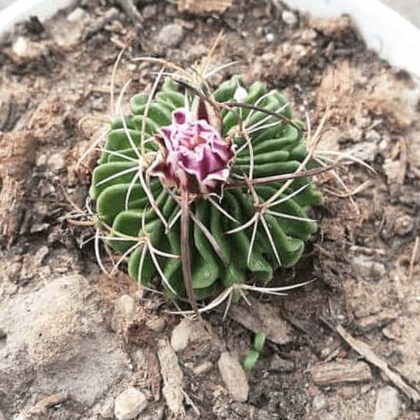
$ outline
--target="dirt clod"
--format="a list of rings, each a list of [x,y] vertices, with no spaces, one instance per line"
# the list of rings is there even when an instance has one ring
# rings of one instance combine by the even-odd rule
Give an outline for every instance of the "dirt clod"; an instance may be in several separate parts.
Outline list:
[[[159,33],[157,38],[157,42],[160,43],[163,48],[171,47],[175,47],[181,42],[183,35],[183,29],[181,25],[174,23],[165,26],[161,29]]]

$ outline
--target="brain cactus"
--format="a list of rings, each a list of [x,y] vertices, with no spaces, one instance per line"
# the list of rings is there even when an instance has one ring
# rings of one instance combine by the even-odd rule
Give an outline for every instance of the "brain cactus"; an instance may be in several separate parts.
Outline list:
[[[221,84],[211,95],[206,87],[198,88],[167,78],[153,98],[141,93],[131,98],[132,115],[117,118],[107,134],[105,146],[93,176],[90,194],[96,205],[98,222],[108,245],[128,260],[129,276],[147,286],[154,278],[159,278],[166,292],[173,297],[189,294],[186,280],[190,281],[195,297],[202,299],[216,295],[233,285],[256,283],[261,287],[271,280],[277,267],[292,267],[301,257],[306,240],[317,230],[317,223],[307,216],[308,207],[321,203],[322,198],[309,177],[302,175],[310,163],[301,123],[292,119],[291,109],[277,89],[269,91],[264,83],[255,83],[246,90],[237,75]],[[183,243],[183,232],[186,228],[187,235]],[[190,279],[184,278],[189,271]]]

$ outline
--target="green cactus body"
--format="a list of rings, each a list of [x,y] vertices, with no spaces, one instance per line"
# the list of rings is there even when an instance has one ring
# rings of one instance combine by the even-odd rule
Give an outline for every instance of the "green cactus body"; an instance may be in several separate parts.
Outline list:
[[[270,209],[274,212],[262,215],[271,234],[272,244],[262,223],[258,224],[251,253],[248,257],[254,226],[229,234],[226,233],[250,220],[255,214],[254,203],[248,185],[232,188],[228,185],[248,174],[253,160],[253,179],[295,172],[308,153],[298,122],[291,123],[292,112],[282,95],[275,90],[269,92],[263,83],[254,83],[242,102],[285,116],[284,120],[256,109],[236,108],[237,113],[222,107],[222,136],[232,138],[236,154],[230,165],[229,179],[218,197],[212,197],[225,212],[215,207],[206,195],[197,197],[190,205],[190,211],[205,227],[217,244],[217,249],[194,221],[190,220],[190,245],[192,283],[196,298],[207,298],[236,283],[243,283],[250,279],[263,285],[270,281],[279,265],[273,245],[283,267],[293,266],[301,257],[306,240],[317,230],[317,223],[307,219],[307,207],[321,203],[322,197],[308,177],[295,179],[278,198],[279,203]],[[185,96],[192,103],[194,94],[181,92],[177,84],[167,79],[148,107],[148,114],[143,128],[143,115],[147,107],[147,95],[137,94],[131,100],[132,115],[115,120],[107,136],[104,150],[93,173],[90,195],[95,202],[100,226],[108,226],[104,231],[110,238],[106,243],[117,252],[127,254],[129,276],[145,285],[155,276],[165,277],[164,287],[170,296],[185,295],[181,259],[167,256],[179,256],[182,252],[180,240],[179,204],[160,178],[146,173],[142,175],[147,183],[154,202],[153,206],[139,174],[138,150],[144,128],[145,134],[144,150],[152,154],[160,149],[154,137],[161,128],[170,125],[173,111],[184,106]],[[221,104],[236,102],[234,97],[241,79],[234,75],[214,92],[213,99]],[[285,181],[278,181],[270,184],[255,185],[255,192],[261,203],[268,199],[281,188]],[[252,143],[253,157],[244,137],[238,132],[238,113]],[[166,230],[161,216],[167,221],[171,228]],[[161,253],[152,255],[151,247]]]

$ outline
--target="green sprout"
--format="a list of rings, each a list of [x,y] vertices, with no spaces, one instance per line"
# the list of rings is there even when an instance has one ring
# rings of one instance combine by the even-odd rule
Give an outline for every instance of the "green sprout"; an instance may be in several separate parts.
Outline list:
[[[265,343],[266,337],[265,333],[261,332],[257,332],[255,335],[253,345],[253,349],[248,352],[243,361],[243,366],[245,371],[249,371],[253,369],[257,363],[259,359]]]

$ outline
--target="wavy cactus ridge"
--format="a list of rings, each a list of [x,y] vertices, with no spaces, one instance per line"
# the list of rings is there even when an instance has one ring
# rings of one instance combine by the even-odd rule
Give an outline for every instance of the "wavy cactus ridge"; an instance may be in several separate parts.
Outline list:
[[[253,185],[252,192],[246,182],[235,188],[230,187],[231,182],[242,182],[252,169],[254,179],[292,173],[298,170],[308,153],[299,122],[291,120],[292,112],[284,97],[276,90],[268,91],[265,84],[256,82],[247,90],[242,87],[240,77],[234,76],[222,84],[213,94],[214,100],[221,104],[222,134],[223,141],[231,141],[234,154],[226,163],[229,173],[223,171],[223,177],[219,177],[217,195],[200,194],[190,204],[189,211],[200,223],[190,220],[189,246],[191,257],[192,285],[197,298],[202,299],[216,294],[235,283],[245,283],[249,277],[263,285],[271,280],[274,272],[280,265],[286,267],[293,266],[302,256],[306,240],[317,231],[317,223],[307,217],[308,207],[322,203],[322,196],[307,176],[292,180],[285,185],[285,180]],[[180,243],[180,205],[174,192],[159,175],[150,170],[140,174],[138,152],[141,146],[152,156],[162,156],[159,152],[164,134],[173,123],[175,114],[193,103],[194,93],[180,91],[180,86],[168,77],[147,108],[148,97],[142,93],[132,97],[130,103],[132,115],[116,119],[107,135],[104,150],[93,173],[90,195],[95,202],[99,223],[107,227],[106,231],[108,245],[128,258],[129,276],[147,286],[154,276],[160,276],[167,292],[173,296],[185,294],[180,255],[182,251]],[[264,215],[257,213],[256,202],[264,203],[277,193],[276,201]],[[222,105],[239,101],[252,107],[238,107],[236,111]],[[245,128],[252,147],[238,129],[240,124]],[[142,176],[147,178],[149,193],[145,190]],[[143,119],[146,139],[142,139]],[[195,172],[187,167],[187,176]],[[285,118],[279,120],[276,113]],[[148,109],[147,118],[143,115]]]

